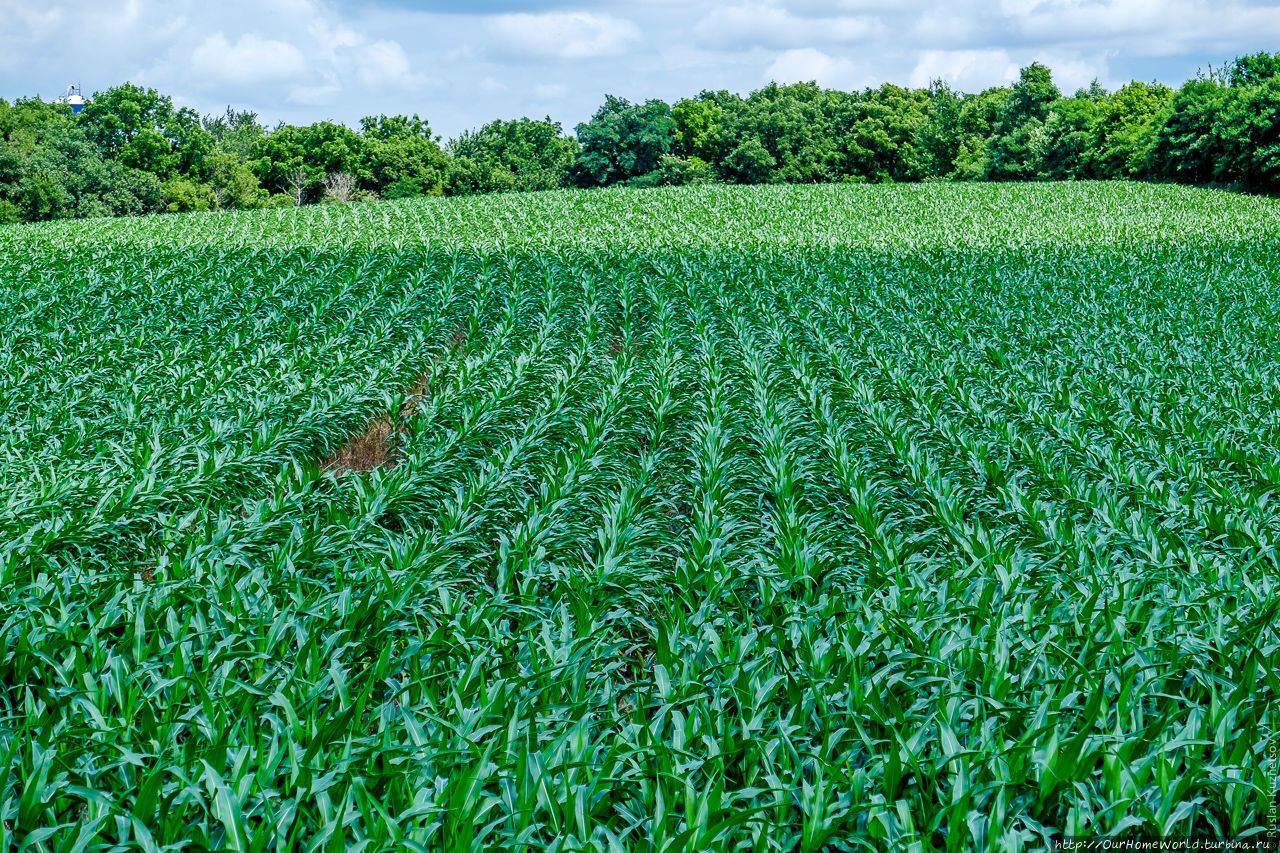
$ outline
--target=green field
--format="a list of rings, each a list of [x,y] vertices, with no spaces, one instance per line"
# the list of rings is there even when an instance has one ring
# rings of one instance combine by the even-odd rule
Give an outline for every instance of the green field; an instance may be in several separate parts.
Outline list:
[[[1280,768],[1280,203],[1189,188],[1086,184],[770,187],[550,193],[0,228],[0,847],[6,849],[772,850],[1037,850],[1060,834],[1265,832]],[[333,462],[368,427],[387,440],[383,467],[354,473]]]

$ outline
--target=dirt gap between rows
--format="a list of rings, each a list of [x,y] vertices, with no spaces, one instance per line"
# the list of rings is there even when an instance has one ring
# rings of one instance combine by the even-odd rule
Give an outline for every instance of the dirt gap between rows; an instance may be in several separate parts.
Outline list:
[[[344,443],[327,455],[321,462],[321,471],[334,471],[340,474],[364,473],[376,470],[391,470],[398,464],[402,451],[398,428],[417,413],[417,404],[429,394],[429,377],[421,376],[406,392],[406,399],[398,415],[384,414],[373,419],[362,429],[351,434]]]
[[[341,475],[352,473],[365,473],[376,470],[393,470],[399,461],[402,453],[398,428],[417,413],[417,405],[430,394],[430,375],[422,374],[405,392],[406,399],[397,417],[388,413],[374,418],[362,429],[351,434],[345,442],[322,459],[320,465],[321,471],[333,471]],[[455,329],[449,343],[448,352],[452,357],[462,351],[468,340],[467,330],[460,324]]]

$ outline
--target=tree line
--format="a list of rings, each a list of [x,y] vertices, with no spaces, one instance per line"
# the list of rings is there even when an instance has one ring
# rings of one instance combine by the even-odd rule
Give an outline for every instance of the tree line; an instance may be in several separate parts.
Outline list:
[[[253,112],[228,109],[223,115],[203,117],[155,90],[127,83],[96,94],[77,116],[64,104],[33,99],[0,100],[0,223],[199,210],[230,209],[623,184],[640,187],[716,182],[773,183],[1131,179],[1212,184],[1260,192],[1280,191],[1280,54],[1257,53],[1197,76],[1179,88],[1134,81],[1112,92],[1095,83],[1066,97],[1053,82],[1050,69],[1036,62],[1022,69],[1017,83],[967,95],[939,81],[918,90],[889,84],[850,93],[808,83],[767,86],[745,97],[726,91],[706,91],[670,104],[656,98],[639,103],[612,96],[571,137],[552,119],[497,120],[444,143],[418,115],[362,118],[358,131],[332,122],[264,127]]]

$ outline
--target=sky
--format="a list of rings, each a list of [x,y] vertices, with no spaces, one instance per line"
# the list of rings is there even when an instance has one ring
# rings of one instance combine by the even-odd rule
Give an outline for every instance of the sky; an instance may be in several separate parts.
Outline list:
[[[445,139],[496,118],[551,116],[569,130],[592,115],[608,92],[637,101],[656,96],[670,101],[711,88],[747,93],[767,83],[815,80],[825,86],[852,90],[888,82],[919,87],[938,77],[967,92],[1015,80],[1020,67],[1037,60],[1049,64],[1060,87],[1068,93],[1097,79],[1111,89],[1133,78],[1176,84],[1244,53],[1280,49],[1280,3],[1245,0],[1016,0],[929,2],[878,0],[630,0],[217,0],[96,0],[92,2],[0,0],[0,97],[57,96],[72,82],[88,93],[127,81],[157,89],[206,115],[230,107],[255,110],[265,123],[331,120],[355,126],[365,114],[420,114]]]

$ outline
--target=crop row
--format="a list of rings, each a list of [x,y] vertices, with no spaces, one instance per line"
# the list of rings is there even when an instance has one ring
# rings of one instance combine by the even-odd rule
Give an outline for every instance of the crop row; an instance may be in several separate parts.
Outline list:
[[[480,849],[1037,849],[1059,834],[1251,832],[1267,826],[1280,728],[1277,442],[1280,270],[1264,203],[1181,190],[1084,187],[937,189],[940,216],[960,197],[996,237],[934,239],[929,217],[882,225],[879,209],[923,205],[926,189],[694,191],[368,206],[332,213],[324,234],[356,234],[348,245],[291,249],[309,221],[274,213],[147,224],[191,233],[170,245],[113,246],[114,232],[74,249],[39,248],[43,230],[0,232],[46,253],[41,267],[4,255],[13,304],[44,306],[0,320],[20,346],[3,351],[1,475],[14,485],[2,506],[0,658],[0,820],[7,840],[40,847]],[[361,474],[327,470],[321,461],[371,419],[397,412],[395,464]],[[865,214],[868,232],[830,245],[782,240],[779,223],[843,204],[843,223]],[[1008,241],[1058,192],[1060,244]],[[1132,194],[1167,194],[1190,214],[1133,209]],[[243,229],[233,247],[195,230],[216,219]],[[680,236],[671,221],[705,208],[706,233]],[[1088,201],[1124,212],[1109,227],[1095,225]],[[551,239],[511,237],[537,214]],[[462,222],[455,246],[434,235],[451,216]],[[590,223],[631,222],[613,243]]]

